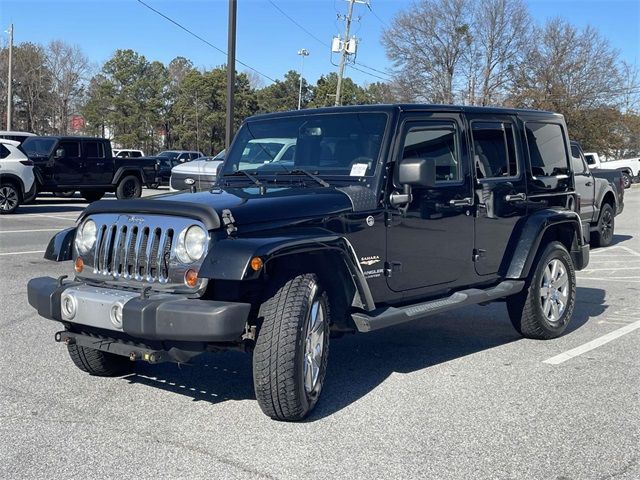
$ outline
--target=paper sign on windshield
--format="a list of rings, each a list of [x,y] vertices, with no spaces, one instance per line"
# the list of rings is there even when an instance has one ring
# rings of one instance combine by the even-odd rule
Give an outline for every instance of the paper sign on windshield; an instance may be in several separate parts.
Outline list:
[[[352,166],[350,173],[350,176],[355,176],[360,177],[364,176],[368,168],[368,164],[362,163],[357,163]]]

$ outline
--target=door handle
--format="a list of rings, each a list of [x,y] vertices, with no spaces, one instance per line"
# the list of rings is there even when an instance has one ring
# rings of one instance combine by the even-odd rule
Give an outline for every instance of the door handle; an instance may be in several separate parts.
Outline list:
[[[590,181],[589,181],[585,183],[585,186],[591,186],[594,184]]]
[[[456,207],[471,206],[473,203],[473,199],[469,197],[461,199],[451,199],[449,202],[450,205]]]
[[[522,193],[517,193],[519,194],[510,194],[505,196],[505,201],[510,202],[522,201],[526,200],[526,194]]]

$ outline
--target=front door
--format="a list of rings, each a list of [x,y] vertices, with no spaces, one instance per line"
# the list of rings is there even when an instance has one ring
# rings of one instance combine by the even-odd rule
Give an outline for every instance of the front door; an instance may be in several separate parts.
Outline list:
[[[575,189],[580,196],[580,215],[582,220],[590,222],[594,220],[595,212],[595,189],[594,180],[584,159],[580,148],[576,145],[571,145],[572,163],[572,169],[574,173]]]
[[[390,224],[387,230],[387,284],[391,290],[411,294],[410,290],[432,287],[436,290],[451,288],[466,282],[473,246],[473,200],[466,143],[464,139],[464,126],[458,114],[426,114],[421,117],[409,117],[403,122],[401,139],[396,152],[395,163],[396,167],[405,159],[420,158],[435,163],[436,175],[436,185],[432,188],[413,186],[412,191],[412,201],[405,207],[390,210]],[[395,182],[396,189],[400,191],[403,187]]]
[[[56,186],[76,186],[82,183],[84,173],[84,169],[80,147],[80,142],[76,140],[63,140],[58,143],[53,153],[54,169],[55,174],[54,177]]]
[[[526,180],[522,144],[518,135],[517,118],[507,115],[483,115],[468,115],[473,158],[476,171],[475,200],[477,204],[476,215],[474,262],[476,271],[480,275],[490,275],[498,272],[505,256],[512,234],[517,231],[516,224],[527,212]]]

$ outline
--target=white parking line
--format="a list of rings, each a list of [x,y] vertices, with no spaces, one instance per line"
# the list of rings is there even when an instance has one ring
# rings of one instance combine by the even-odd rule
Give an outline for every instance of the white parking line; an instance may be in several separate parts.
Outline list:
[[[0,234],[19,233],[26,233],[41,232],[45,232],[60,231],[60,229],[58,228],[53,228],[51,229],[41,229],[21,230],[10,230],[0,231]]]
[[[622,267],[602,268],[595,268],[591,269],[591,268],[584,270],[584,272],[608,271],[613,270],[613,271],[624,270],[636,270],[640,269],[640,266],[636,267]]]
[[[58,219],[75,222],[78,215],[74,215],[70,217],[66,217],[58,215],[33,214],[26,214],[24,215],[13,215],[8,218],[2,218],[7,221],[12,220],[33,220],[35,216],[36,218],[54,219]]]
[[[579,275],[577,278],[581,281],[591,280],[595,281],[604,282],[612,281],[615,282],[638,283],[640,283],[640,278],[639,280],[636,276],[632,277],[609,277],[605,278],[586,276]]]
[[[591,341],[573,349],[567,351],[543,361],[543,363],[554,365],[558,365],[601,346],[633,331],[640,328],[640,319],[639,321],[634,322]]]
[[[21,252],[10,252],[0,253],[0,256],[19,255],[24,254],[28,254],[43,253],[46,251],[23,251]]]

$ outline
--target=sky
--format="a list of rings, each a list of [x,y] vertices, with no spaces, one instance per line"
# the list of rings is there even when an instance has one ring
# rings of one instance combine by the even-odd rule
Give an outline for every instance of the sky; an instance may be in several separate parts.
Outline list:
[[[2,44],[6,44],[6,29],[10,23],[14,24],[14,42],[46,43],[55,39],[78,44],[97,68],[118,49],[133,49],[150,60],[159,60],[166,64],[176,56],[188,57],[198,68],[210,68],[226,63],[226,56],[195,38],[144,6],[137,0],[0,0],[0,20]],[[261,73],[264,86],[281,77],[289,70],[300,70],[302,58],[296,54],[303,47],[311,53],[304,59],[303,76],[313,82],[321,75],[337,70],[338,57],[330,54],[330,39],[343,31],[344,23],[337,20],[337,13],[346,14],[348,2],[344,0],[238,0],[237,29],[237,58]],[[621,54],[621,59],[640,67],[640,0],[526,0],[534,21],[539,24],[552,17],[561,17],[580,27],[591,25],[597,28]],[[352,33],[360,39],[356,61],[368,74],[347,67],[347,75],[360,84],[384,80],[392,67],[380,42],[381,35],[397,12],[410,8],[413,2],[406,0],[369,0],[370,9],[364,4],[355,4]],[[224,0],[143,0],[149,5],[180,23],[220,49],[226,51],[228,2]],[[276,6],[305,28],[307,33],[285,16]],[[247,71],[245,66],[237,65],[238,70]]]

